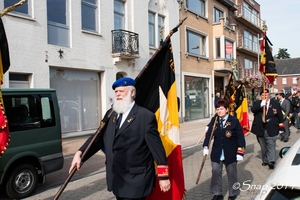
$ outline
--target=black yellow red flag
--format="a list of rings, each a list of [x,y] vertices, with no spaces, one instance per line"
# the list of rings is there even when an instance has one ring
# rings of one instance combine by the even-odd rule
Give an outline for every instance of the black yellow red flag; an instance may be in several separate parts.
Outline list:
[[[270,48],[270,44],[272,45],[270,41],[266,35],[266,33],[264,33],[264,38],[262,42],[261,43],[261,48],[260,46],[261,52],[260,71],[261,72],[266,76],[271,84],[273,83],[275,79],[278,75],[276,68],[275,61],[274,63],[274,58],[272,54],[272,52]]]
[[[226,88],[225,94],[224,95],[224,99],[228,101],[229,102],[229,106],[228,111],[230,115],[235,116],[235,87],[233,77],[233,72],[231,72],[229,76],[229,79],[228,84]]]
[[[236,116],[239,121],[243,131],[244,135],[248,135],[249,134],[250,126],[248,114],[248,104],[246,96],[245,88],[246,87],[242,84],[238,86],[236,90],[235,103],[235,112]]]
[[[3,82],[3,74],[9,69],[10,65],[9,53],[7,40],[3,23],[1,17],[0,19],[0,157],[1,157],[9,143],[9,135],[7,118],[5,112],[2,94],[1,90],[1,86]]]
[[[182,159],[179,130],[179,125],[178,110],[176,89],[175,72],[172,48],[170,37],[168,37],[165,41],[161,43],[161,48],[156,53],[155,58],[148,60],[148,67],[143,72],[141,76],[136,78],[136,97],[135,101],[140,105],[147,108],[155,113],[158,124],[158,130],[168,158],[169,174],[169,178],[171,182],[171,190],[165,193],[160,190],[160,187],[155,187],[153,193],[147,197],[147,200],[167,199],[178,200],[182,200],[184,196],[185,192]],[[158,185],[158,178],[156,181],[156,185]]]

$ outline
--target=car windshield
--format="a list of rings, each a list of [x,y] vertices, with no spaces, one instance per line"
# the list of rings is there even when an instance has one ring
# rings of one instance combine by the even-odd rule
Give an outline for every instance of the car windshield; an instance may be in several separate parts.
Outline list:
[[[265,200],[296,200],[300,200],[300,190],[299,190],[292,188],[287,188],[284,186],[281,188],[277,186],[277,189],[275,189],[271,190],[271,192]]]

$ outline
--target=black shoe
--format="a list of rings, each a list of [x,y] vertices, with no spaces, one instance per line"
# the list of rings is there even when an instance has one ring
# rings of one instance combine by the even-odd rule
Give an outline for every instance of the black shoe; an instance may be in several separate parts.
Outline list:
[[[228,200],[234,200],[238,197],[235,195],[234,196],[230,196],[229,195]]]
[[[213,200],[223,200],[223,198],[224,200],[223,195],[214,195],[212,199]]]
[[[267,166],[269,164],[265,162],[264,163],[263,161],[262,166]]]
[[[274,164],[276,163],[272,162],[268,164],[269,169],[274,169],[275,168]]]

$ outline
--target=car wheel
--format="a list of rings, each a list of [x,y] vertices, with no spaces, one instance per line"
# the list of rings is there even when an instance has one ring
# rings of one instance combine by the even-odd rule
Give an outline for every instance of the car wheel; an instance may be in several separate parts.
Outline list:
[[[6,183],[6,192],[9,197],[14,199],[18,199],[28,197],[35,189],[37,185],[38,181],[38,176],[36,168],[33,165],[29,164],[21,164],[12,169],[8,176],[9,177]]]

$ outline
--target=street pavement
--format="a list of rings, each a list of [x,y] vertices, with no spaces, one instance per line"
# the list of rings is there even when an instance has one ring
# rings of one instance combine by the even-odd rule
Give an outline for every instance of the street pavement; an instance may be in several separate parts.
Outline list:
[[[199,183],[196,185],[196,180],[203,157],[202,152],[202,142],[196,145],[203,134],[206,126],[211,119],[203,119],[194,121],[182,123],[180,125],[180,133],[182,150],[184,173],[184,178],[186,193],[185,200],[208,200],[212,198],[212,194],[210,194],[209,190],[211,174],[211,164],[209,156],[206,160],[201,174]],[[246,153],[243,161],[238,162],[238,181],[235,185],[240,188],[240,193],[237,200],[250,200],[259,193],[259,188],[263,187],[265,181],[272,171],[266,166],[261,166],[261,153],[259,145],[254,134],[250,133],[246,138]],[[103,155],[99,156],[99,168],[93,166],[94,170],[87,175],[77,177],[76,179],[70,181],[59,198],[61,200],[107,200],[115,199],[114,195],[106,190],[105,169],[103,163]],[[48,200],[53,199],[63,182],[48,185],[46,189],[43,185],[38,187],[35,194],[28,198],[28,200]],[[78,148],[84,141],[86,137],[73,138],[63,139],[63,143],[64,155],[71,158]],[[277,152],[283,147],[290,146],[298,139],[300,135],[294,127],[291,127],[291,134],[290,139],[286,144],[277,139]],[[228,199],[228,189],[226,172],[224,168],[223,173],[223,191],[224,199]],[[249,116],[251,125],[253,116],[250,112]],[[276,164],[280,161],[278,154]],[[84,169],[84,164],[79,171]]]

